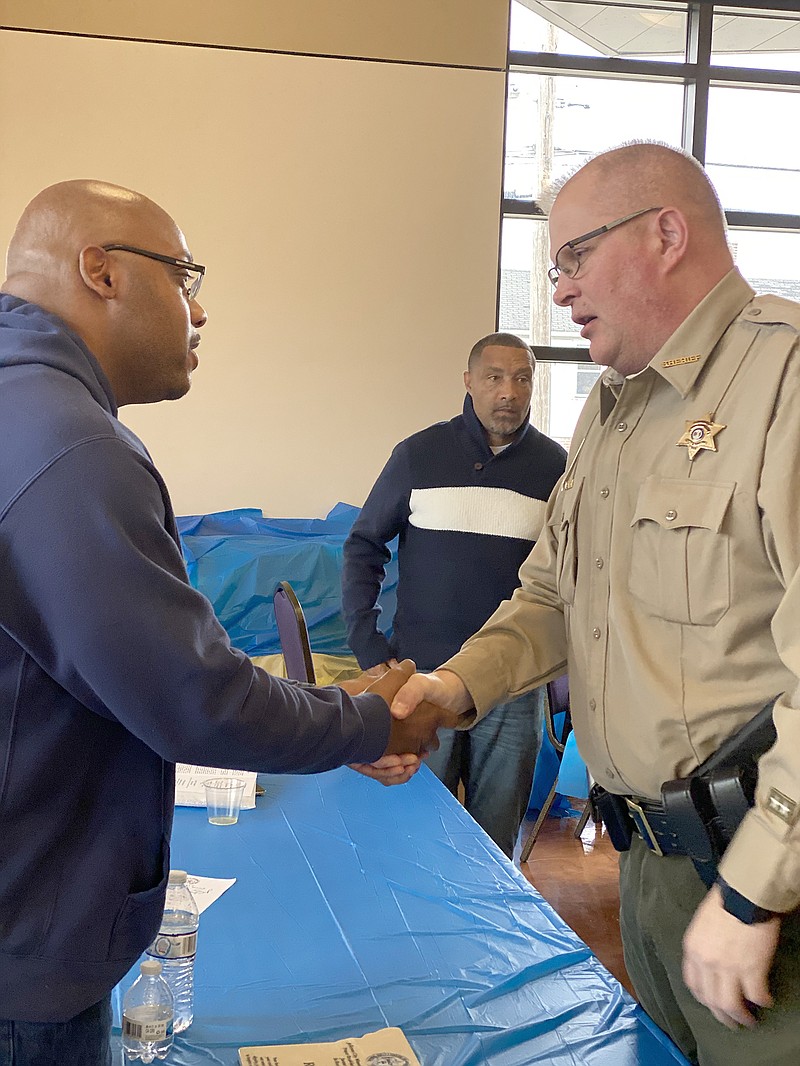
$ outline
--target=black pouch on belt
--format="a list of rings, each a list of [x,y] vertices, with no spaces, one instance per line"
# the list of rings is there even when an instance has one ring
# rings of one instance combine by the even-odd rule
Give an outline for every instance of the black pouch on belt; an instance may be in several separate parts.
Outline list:
[[[613,846],[619,853],[629,850],[634,829],[633,822],[628,808],[623,797],[609,792],[596,783],[590,789],[590,800],[596,808],[604,825]]]
[[[714,882],[719,861],[742,820],[754,801],[758,759],[775,743],[776,735],[772,714],[774,699],[687,777],[666,782],[662,786],[662,802],[679,841],[705,883],[710,887]]]

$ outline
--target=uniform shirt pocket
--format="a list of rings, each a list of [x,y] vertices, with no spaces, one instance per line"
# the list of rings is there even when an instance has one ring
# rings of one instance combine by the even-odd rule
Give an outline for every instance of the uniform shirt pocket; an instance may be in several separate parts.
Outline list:
[[[723,526],[736,487],[736,483],[716,483],[649,476],[640,488],[631,524],[632,530],[631,560],[628,587],[632,596],[647,608],[649,613],[677,623],[699,625],[715,625],[730,607],[730,539]]]

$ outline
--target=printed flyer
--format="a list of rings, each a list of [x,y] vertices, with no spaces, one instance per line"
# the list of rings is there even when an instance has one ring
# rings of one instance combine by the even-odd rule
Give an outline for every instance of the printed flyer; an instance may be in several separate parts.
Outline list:
[[[240,1066],[421,1066],[402,1031],[398,1028],[386,1028],[357,1038],[350,1038],[326,1043],[262,1046],[239,1049]]]

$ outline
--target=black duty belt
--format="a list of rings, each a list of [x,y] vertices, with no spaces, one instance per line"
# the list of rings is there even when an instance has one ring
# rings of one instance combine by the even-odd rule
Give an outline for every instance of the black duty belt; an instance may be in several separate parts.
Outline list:
[[[634,828],[649,849],[658,855],[687,855],[687,850],[680,842],[675,827],[675,820],[669,816],[663,805],[637,797],[621,797],[625,804]]]
[[[609,793],[596,783],[591,787],[590,798],[604,821],[610,838],[617,851],[624,852],[629,848],[633,831],[638,833],[648,848],[658,855],[684,855],[690,857],[699,875],[708,886],[714,883],[718,863],[739,825],[754,802],[758,760],[774,743],[776,736],[772,715],[774,699],[689,775],[664,782],[661,789],[662,802],[631,796],[622,796]]]

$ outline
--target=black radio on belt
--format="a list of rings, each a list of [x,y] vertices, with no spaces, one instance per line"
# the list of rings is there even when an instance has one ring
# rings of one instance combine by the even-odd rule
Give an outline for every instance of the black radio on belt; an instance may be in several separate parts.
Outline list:
[[[662,804],[608,793],[598,785],[593,786],[591,796],[604,822],[613,845],[619,851],[628,850],[634,832],[639,832],[648,847],[660,854],[683,854],[691,858],[700,876],[709,887],[714,883],[718,863],[739,825],[754,801],[758,759],[775,743],[776,735],[772,714],[775,698],[687,777],[675,779],[662,784]]]

